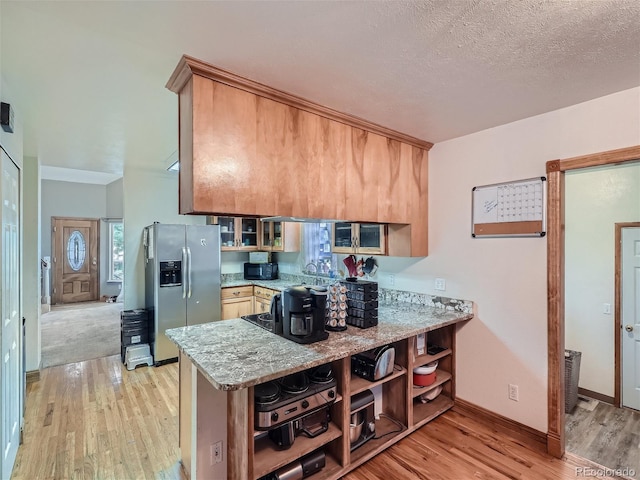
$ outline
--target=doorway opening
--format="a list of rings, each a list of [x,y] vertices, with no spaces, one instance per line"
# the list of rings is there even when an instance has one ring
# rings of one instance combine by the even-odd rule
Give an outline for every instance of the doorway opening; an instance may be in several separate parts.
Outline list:
[[[123,273],[124,239],[121,219],[103,219],[51,216],[51,247],[52,259],[51,280],[51,296],[53,305],[50,311],[41,315],[41,351],[43,368],[113,355],[120,353],[120,314],[123,304],[117,301],[118,295],[105,290],[109,283],[122,285]]]
[[[565,428],[567,452],[590,460],[609,469],[622,471],[626,468],[640,473],[640,458],[637,454],[637,432],[640,428],[640,415],[632,410],[620,408],[620,402],[613,397],[618,396],[621,367],[633,367],[634,361],[620,363],[619,341],[622,335],[616,302],[616,279],[620,278],[620,223],[640,220],[640,162],[579,169],[565,173],[565,348],[574,353],[565,360],[566,376]]]
[[[637,161],[640,157],[640,146],[626,148],[568,159],[547,162],[548,192],[547,252],[548,294],[548,422],[547,449],[549,453],[559,458],[564,454],[566,441],[565,432],[565,385],[564,370],[565,351],[565,230],[565,172],[573,170],[598,166],[619,164]]]

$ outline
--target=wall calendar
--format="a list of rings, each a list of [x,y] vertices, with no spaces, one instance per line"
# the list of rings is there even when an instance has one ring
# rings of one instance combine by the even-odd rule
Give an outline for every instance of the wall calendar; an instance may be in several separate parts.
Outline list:
[[[538,177],[529,179],[473,187],[472,192],[472,237],[532,236],[543,237],[546,232],[546,177]]]

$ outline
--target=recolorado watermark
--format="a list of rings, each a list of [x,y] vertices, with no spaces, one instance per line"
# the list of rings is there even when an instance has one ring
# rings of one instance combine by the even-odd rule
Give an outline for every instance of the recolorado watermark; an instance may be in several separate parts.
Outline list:
[[[598,478],[609,477],[633,477],[636,475],[636,471],[631,468],[620,468],[614,469],[608,468],[580,467],[576,467],[576,477],[594,477]]]

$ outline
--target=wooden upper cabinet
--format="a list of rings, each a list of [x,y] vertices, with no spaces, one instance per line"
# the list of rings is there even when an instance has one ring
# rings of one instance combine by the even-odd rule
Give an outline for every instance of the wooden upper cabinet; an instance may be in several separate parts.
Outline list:
[[[275,221],[269,222],[261,222],[261,233],[260,250],[276,252],[295,252],[300,251],[300,237],[301,235],[299,223]]]
[[[325,107],[222,70],[184,55],[167,85],[169,89],[179,94],[180,213],[249,216],[289,216],[316,219],[334,219],[352,222],[388,224],[388,254],[402,256],[427,256],[427,166],[430,143]]]

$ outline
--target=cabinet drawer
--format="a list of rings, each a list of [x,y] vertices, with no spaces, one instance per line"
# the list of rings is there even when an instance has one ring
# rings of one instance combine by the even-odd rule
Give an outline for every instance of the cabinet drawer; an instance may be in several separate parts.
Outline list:
[[[270,300],[271,298],[277,291],[270,289],[262,287],[256,286],[254,286],[254,296],[260,298],[267,300]]]
[[[253,296],[253,286],[249,285],[250,286],[233,287],[221,288],[221,299],[227,299],[243,297],[249,296],[249,297]]]

